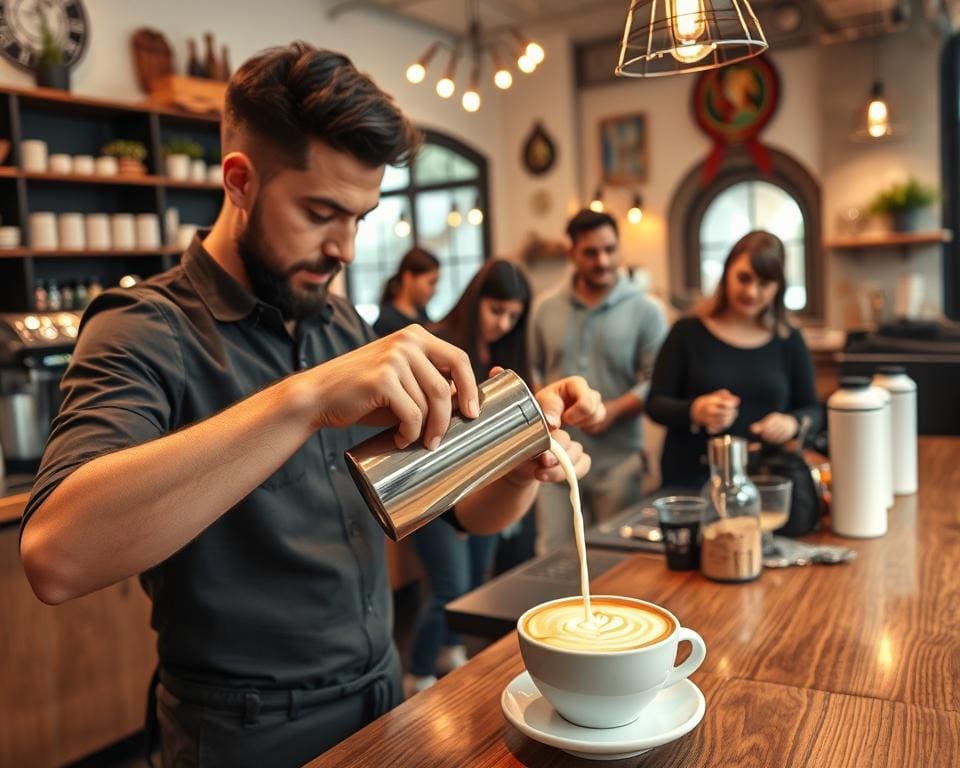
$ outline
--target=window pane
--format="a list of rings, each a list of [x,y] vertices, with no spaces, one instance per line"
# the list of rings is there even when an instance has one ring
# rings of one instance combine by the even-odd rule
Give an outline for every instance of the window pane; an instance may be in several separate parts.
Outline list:
[[[803,216],[798,204],[784,189],[765,181],[745,181],[734,185],[719,193],[709,204],[702,218],[700,232],[701,289],[705,294],[712,292],[721,273],[723,262],[732,246],[747,232],[758,229],[769,231],[783,240],[786,253],[785,271],[787,282],[785,303],[790,310],[799,310],[806,306],[807,298],[805,260],[805,230]]]
[[[731,186],[716,196],[706,210],[701,224],[700,237],[701,243],[718,245],[728,248],[751,229],[750,206],[748,183],[742,183]]]
[[[381,188],[382,193],[403,189],[409,186],[410,180],[410,169],[407,167],[386,166]]]
[[[404,253],[413,246],[412,236],[408,234],[403,237],[397,236],[396,227],[402,210],[409,222],[410,216],[406,198],[401,196],[382,197],[379,205],[359,226],[356,241],[356,257],[348,272],[348,280],[351,299],[365,318],[376,317],[376,311],[384,282],[395,270]]]
[[[478,175],[477,166],[471,161],[449,149],[435,144],[425,144],[421,149],[416,158],[414,168],[414,176],[417,184],[421,185],[455,181],[467,181],[476,179]]]
[[[421,193],[416,197],[416,210],[418,233],[421,246],[434,253],[441,261],[441,274],[437,293],[427,309],[432,319],[439,319],[453,306],[483,259],[483,228],[469,223],[467,213],[476,202],[478,190],[474,185],[454,188]],[[460,217],[460,226],[453,226],[449,220],[454,204]]]
[[[803,217],[799,207],[795,200],[781,188],[766,182],[752,182],[755,207],[753,221],[758,222],[757,227],[773,233],[785,242],[796,239],[802,240],[804,235]]]

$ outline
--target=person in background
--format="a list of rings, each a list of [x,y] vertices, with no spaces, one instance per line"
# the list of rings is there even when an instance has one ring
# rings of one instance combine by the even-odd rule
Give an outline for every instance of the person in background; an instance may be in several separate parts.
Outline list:
[[[430,592],[421,609],[413,634],[410,671],[404,678],[404,692],[409,696],[436,683],[437,677],[465,663],[467,659],[461,637],[446,628],[445,604],[483,583],[492,561],[499,538],[497,534],[484,536],[461,533],[441,521],[425,526],[410,536],[425,572]],[[487,262],[472,279],[461,298],[444,319],[431,329],[440,338],[466,351],[478,383],[487,379],[493,366],[512,369],[526,381],[530,382],[526,345],[527,321],[531,300],[529,284],[520,269],[509,262],[495,259]]]
[[[807,415],[815,432],[822,418],[816,391],[811,357],[799,331],[787,322],[785,303],[784,245],[774,234],[756,230],[743,237],[730,250],[715,294],[689,317],[676,322],[657,357],[647,407],[651,418],[667,427],[662,457],[663,486],[700,488],[710,475],[705,459],[707,436],[725,433],[779,445],[796,436],[802,418]]]
[[[436,292],[439,275],[439,261],[434,255],[423,249],[415,247],[404,255],[395,274],[386,281],[380,303],[380,314],[373,327],[377,334],[382,337],[399,330],[413,323],[424,325],[431,321],[424,309]]]
[[[582,375],[603,397],[606,408],[606,419],[576,437],[590,450],[594,465],[590,475],[581,482],[585,516],[597,523],[642,499],[644,467],[641,415],[644,411],[649,375],[667,328],[663,311],[619,271],[621,256],[617,225],[612,216],[583,209],[570,220],[567,228],[574,279],[543,300],[535,313],[530,341],[535,382],[552,382],[569,375]],[[537,505],[537,551],[538,555],[556,548],[572,538],[572,527],[555,511],[568,505],[565,488],[540,492]]]

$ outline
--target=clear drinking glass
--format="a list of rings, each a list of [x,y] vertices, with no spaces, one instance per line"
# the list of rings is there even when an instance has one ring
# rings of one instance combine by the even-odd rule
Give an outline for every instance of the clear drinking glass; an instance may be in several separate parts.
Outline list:
[[[760,519],[763,541],[763,552],[764,556],[776,554],[776,549],[773,542],[773,532],[788,523],[792,497],[792,480],[776,475],[757,475],[750,478],[758,491],[760,499]]]

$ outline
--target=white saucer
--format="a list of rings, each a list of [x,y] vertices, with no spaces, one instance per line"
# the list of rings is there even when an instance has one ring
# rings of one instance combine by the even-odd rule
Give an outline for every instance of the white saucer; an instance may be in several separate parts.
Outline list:
[[[617,728],[601,729],[582,727],[565,720],[539,692],[528,673],[524,671],[508,684],[501,697],[501,706],[507,720],[528,737],[544,744],[558,748],[576,757],[597,760],[613,760],[634,757],[684,736],[699,724],[705,712],[705,699],[698,687],[688,679],[661,691],[634,722]]]

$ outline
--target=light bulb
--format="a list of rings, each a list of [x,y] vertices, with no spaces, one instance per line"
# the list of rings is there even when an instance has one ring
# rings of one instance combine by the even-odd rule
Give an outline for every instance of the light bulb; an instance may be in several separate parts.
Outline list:
[[[503,90],[509,89],[513,82],[512,74],[509,70],[502,68],[495,73],[494,78],[495,85],[499,88]]]
[[[409,82],[415,84],[422,82],[426,74],[426,69],[422,63],[416,62],[408,67],[406,71],[406,76]]]
[[[521,72],[528,74],[532,73],[536,68],[536,63],[525,54],[522,54],[517,61],[517,65]]]
[[[448,225],[452,228],[457,228],[461,226],[463,221],[462,215],[455,205],[448,214],[447,219]]]
[[[442,98],[447,99],[453,96],[455,92],[455,82],[449,77],[444,77],[436,83],[436,93]]]
[[[867,114],[867,129],[870,136],[876,138],[886,135],[889,131],[889,111],[886,103],[882,98],[871,100],[868,107]]]
[[[643,214],[642,209],[635,205],[629,209],[627,214],[627,218],[630,223],[635,225],[641,222],[643,218]]]
[[[544,61],[545,55],[544,49],[536,42],[530,41],[525,48],[525,55],[533,61],[535,65],[538,65]]]
[[[671,18],[674,34],[678,41],[684,44],[690,44],[702,36],[706,29],[706,19],[703,6],[703,0],[666,0],[667,14]]]
[[[411,224],[402,216],[396,223],[394,229],[395,235],[399,238],[403,239],[409,236],[411,232]]]
[[[679,62],[689,64],[697,62],[715,50],[715,44],[703,44],[696,42],[705,34],[707,22],[703,4],[703,0],[666,0],[667,14],[671,19],[673,35],[677,45],[669,52]]]
[[[462,97],[462,105],[465,110],[469,112],[476,112],[480,108],[481,100],[479,93],[472,89],[465,91]]]
[[[467,221],[474,226],[478,226],[482,223],[484,218],[482,210],[478,207],[474,207],[467,212]]]
[[[604,203],[598,197],[589,203],[589,209],[594,212],[599,213],[603,213],[605,209]]]

